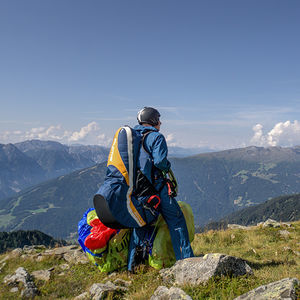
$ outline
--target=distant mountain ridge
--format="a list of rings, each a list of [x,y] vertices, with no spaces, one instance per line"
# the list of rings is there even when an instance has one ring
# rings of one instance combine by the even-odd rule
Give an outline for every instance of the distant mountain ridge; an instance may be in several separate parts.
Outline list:
[[[50,247],[66,245],[66,242],[62,240],[57,240],[46,234],[37,230],[29,231],[17,230],[19,231],[7,232],[0,232],[0,254],[11,249],[19,248],[23,248],[24,246],[41,245],[45,247]]]
[[[14,144],[0,145],[0,199],[11,196],[25,188],[59,176],[67,174],[77,170],[92,166],[106,160],[109,152],[107,148],[99,146],[69,146],[53,141],[31,140]]]
[[[21,152],[17,147],[12,144],[0,144],[0,199],[9,196],[18,192],[25,187],[32,185],[39,182],[40,178],[44,176],[44,172],[42,168],[35,160]]]
[[[171,159],[172,167],[178,180],[179,190],[177,199],[189,203],[193,209],[195,224],[203,226],[211,221],[217,220],[233,212],[252,205],[262,203],[269,199],[280,196],[300,193],[300,158],[299,147],[289,148],[274,148],[249,147],[213,153],[202,154],[191,157]],[[95,166],[74,172],[24,190],[14,197],[0,201],[0,230],[37,229],[56,237],[66,238],[69,234],[76,231],[77,223],[86,209],[93,206],[92,199],[99,186],[104,180],[106,172],[106,164],[102,163]]]
[[[260,222],[264,222],[268,219],[273,219],[277,221],[288,222],[296,221],[300,220],[300,194],[296,194],[294,195],[290,195],[277,197],[266,201],[264,203],[245,208],[239,211],[233,213],[225,217],[218,221],[212,222],[206,225],[206,229],[213,229],[226,228],[228,224],[237,224],[247,226],[251,225],[255,225]]]

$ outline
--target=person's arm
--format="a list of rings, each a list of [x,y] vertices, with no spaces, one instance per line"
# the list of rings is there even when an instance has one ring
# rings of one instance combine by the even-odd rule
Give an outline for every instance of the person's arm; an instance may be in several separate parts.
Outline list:
[[[159,134],[155,139],[152,148],[152,154],[154,165],[158,168],[163,171],[168,172],[171,166],[171,164],[168,160],[167,158],[168,152],[167,144],[165,139],[163,135],[161,134]]]

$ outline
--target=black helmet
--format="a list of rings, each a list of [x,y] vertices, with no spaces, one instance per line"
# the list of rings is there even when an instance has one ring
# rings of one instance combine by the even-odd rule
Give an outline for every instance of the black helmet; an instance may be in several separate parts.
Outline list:
[[[159,124],[159,120],[160,114],[157,110],[151,107],[144,107],[143,109],[138,112],[137,119],[139,123],[140,124],[147,123],[153,126],[155,126]]]

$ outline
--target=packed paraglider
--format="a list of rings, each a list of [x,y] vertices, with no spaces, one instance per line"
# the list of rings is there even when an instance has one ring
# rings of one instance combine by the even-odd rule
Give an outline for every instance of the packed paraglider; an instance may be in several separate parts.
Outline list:
[[[119,128],[115,134],[108,158],[106,176],[103,183],[94,197],[94,207],[87,210],[78,224],[79,243],[91,261],[103,272],[111,272],[118,269],[126,268],[131,272],[140,263],[148,264],[157,269],[171,266],[177,260],[194,256],[191,244],[194,237],[194,221],[191,207],[187,204],[176,200],[178,185],[174,174],[171,169],[171,164],[167,158],[168,151],[166,141],[163,135],[159,132],[161,124],[159,111],[150,107],[145,107],[137,114],[138,125],[133,128],[126,126]]]

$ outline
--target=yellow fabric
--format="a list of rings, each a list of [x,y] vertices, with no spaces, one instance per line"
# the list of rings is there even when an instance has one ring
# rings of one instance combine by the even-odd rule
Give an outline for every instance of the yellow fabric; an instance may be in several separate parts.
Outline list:
[[[96,215],[96,210],[91,210],[87,215],[87,224],[90,225],[93,220],[98,218],[97,213]]]
[[[128,250],[131,231],[128,229],[122,229],[114,237],[110,239],[108,245],[103,248],[90,251],[94,254],[103,255],[100,257],[94,256],[86,251],[87,255],[91,262],[95,264],[101,272],[111,272],[117,269],[121,269],[128,266],[127,265]]]
[[[110,151],[109,155],[108,160],[107,166],[112,165],[116,167],[124,177],[128,186],[129,186],[129,178],[128,171],[125,166],[118,149],[118,137],[119,133],[122,128],[123,127],[119,128],[114,137],[112,145]]]
[[[130,204],[129,202],[130,208],[131,210],[133,214],[134,214],[138,221],[139,226],[141,227],[145,225],[146,225],[146,223],[137,210],[131,200],[131,195],[129,195],[130,199]]]
[[[156,269],[160,269],[172,266],[176,261],[174,252],[168,227],[161,214],[158,219],[157,230],[152,249],[152,253],[149,257],[149,265]],[[189,234],[190,243],[194,240],[195,229],[194,224],[194,219],[192,210],[190,205],[184,202],[178,201],[178,202],[185,217],[186,222]]]

